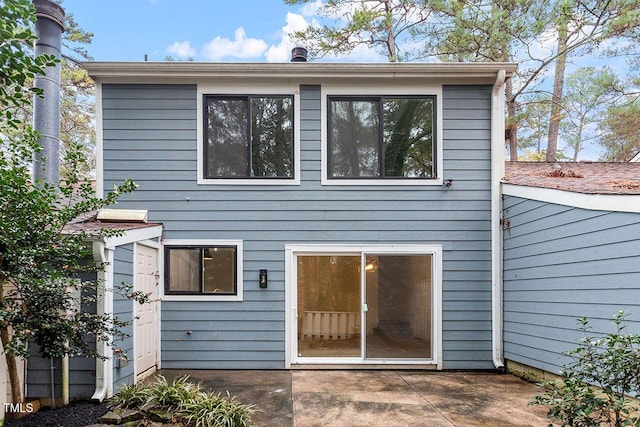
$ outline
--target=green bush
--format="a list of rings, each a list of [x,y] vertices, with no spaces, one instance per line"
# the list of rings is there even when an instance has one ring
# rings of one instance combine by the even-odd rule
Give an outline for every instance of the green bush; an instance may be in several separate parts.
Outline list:
[[[563,426],[640,426],[640,418],[637,413],[637,408],[631,407],[632,397],[640,397],[640,335],[629,333],[626,326],[626,315],[621,310],[611,319],[616,327],[615,332],[597,337],[591,336],[592,330],[587,317],[578,320],[579,329],[585,334],[576,349],[563,353],[574,360],[568,365],[564,366],[561,375],[562,381],[539,383],[545,390],[544,394],[536,395],[531,403],[549,407],[548,418],[561,422]]]
[[[251,417],[253,410],[251,405],[246,405],[236,402],[234,398],[229,396],[223,397],[218,393],[209,392],[201,392],[195,399],[185,402],[180,408],[180,412],[184,418],[198,427],[246,427],[251,425]]]
[[[239,403],[228,394],[224,396],[218,393],[202,391],[202,385],[189,382],[189,376],[179,377],[170,383],[164,376],[158,376],[157,381],[151,385],[141,383],[123,388],[111,399],[111,403],[123,409],[135,409],[144,412],[154,409],[159,409],[171,413],[169,418],[182,421],[186,425],[197,427],[247,427],[252,425],[251,417],[254,411],[253,406]]]

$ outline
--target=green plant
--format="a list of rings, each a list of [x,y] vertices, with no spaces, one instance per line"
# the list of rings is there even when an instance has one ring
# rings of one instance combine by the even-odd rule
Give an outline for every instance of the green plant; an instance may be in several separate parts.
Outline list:
[[[223,397],[220,393],[208,392],[200,392],[193,400],[185,401],[179,410],[182,416],[196,427],[244,427],[251,426],[251,417],[254,411],[252,405],[247,405],[236,402],[234,398],[229,396]]]
[[[164,408],[168,410],[174,411],[181,407],[183,403],[196,399],[201,390],[201,385],[195,383],[189,382],[189,376],[178,377],[170,383],[164,376],[159,375],[156,381],[149,389],[146,403],[155,406]]]
[[[151,386],[145,383],[141,382],[133,385],[127,385],[122,388],[109,400],[111,404],[125,409],[142,407],[148,401],[151,389]]]
[[[584,335],[576,349],[563,353],[574,360],[562,369],[561,376],[562,381],[545,382],[538,385],[545,388],[544,394],[534,396],[532,403],[549,407],[548,417],[561,422],[563,426],[640,426],[640,418],[631,406],[631,396],[640,396],[640,335],[628,332],[625,313],[620,311],[611,319],[616,327],[615,332],[597,337],[591,336],[592,330],[587,317],[578,319],[579,328]]]

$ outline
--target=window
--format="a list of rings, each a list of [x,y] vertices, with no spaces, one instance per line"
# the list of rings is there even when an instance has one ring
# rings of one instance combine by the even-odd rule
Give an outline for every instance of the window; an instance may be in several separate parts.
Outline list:
[[[267,95],[203,95],[204,125],[203,175],[205,179],[236,179],[241,178],[264,179],[294,179],[294,107],[293,96]]]
[[[165,295],[200,295],[241,297],[241,287],[239,253],[242,247],[238,244],[214,244],[192,245],[173,244],[165,246]]]
[[[433,179],[437,178],[436,159],[436,96],[410,96],[328,96],[328,178],[337,180],[342,179]]]

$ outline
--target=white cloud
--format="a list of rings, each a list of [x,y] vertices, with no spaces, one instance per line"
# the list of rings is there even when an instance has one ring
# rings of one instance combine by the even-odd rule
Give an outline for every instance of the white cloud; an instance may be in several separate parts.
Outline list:
[[[310,17],[317,16],[320,10],[324,6],[322,0],[316,0],[312,2],[308,3],[298,9],[299,14],[305,17]]]
[[[244,59],[257,58],[263,55],[267,49],[267,45],[263,40],[254,38],[247,38],[245,30],[241,27],[235,31],[234,40],[218,36],[211,41],[203,45],[201,52],[203,57],[207,60],[217,61],[229,58],[236,59]]]
[[[196,50],[191,46],[189,41],[184,41],[182,42],[175,42],[168,47],[167,46],[166,52],[170,55],[174,55],[180,58],[193,58],[196,54]]]
[[[303,31],[310,25],[302,15],[294,13],[288,12],[286,16],[286,25],[282,27],[281,34],[281,40],[279,44],[269,46],[265,54],[266,60],[269,62],[287,62],[290,58],[291,49],[295,46],[289,35],[296,31]]]

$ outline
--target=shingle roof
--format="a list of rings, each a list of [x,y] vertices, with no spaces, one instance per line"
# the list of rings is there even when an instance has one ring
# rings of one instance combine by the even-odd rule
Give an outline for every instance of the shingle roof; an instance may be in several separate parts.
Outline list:
[[[158,223],[128,222],[124,221],[116,222],[108,222],[98,221],[96,218],[97,212],[91,212],[79,216],[70,222],[64,227],[63,232],[71,234],[71,233],[84,232],[90,235],[96,235],[102,229],[127,231],[130,230],[159,226],[163,225]]]
[[[535,162],[506,162],[505,175],[502,182],[507,184],[556,189],[588,194],[640,194],[640,163],[621,163],[587,162],[572,163],[566,162],[551,163]]]

